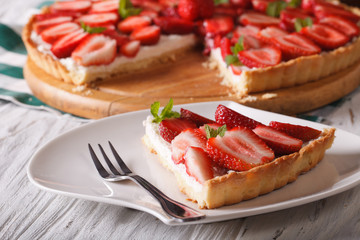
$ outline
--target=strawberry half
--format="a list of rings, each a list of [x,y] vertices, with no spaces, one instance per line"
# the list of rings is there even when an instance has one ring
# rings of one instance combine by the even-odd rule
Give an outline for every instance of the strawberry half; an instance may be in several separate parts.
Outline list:
[[[319,24],[313,24],[310,28],[310,26],[302,28],[300,32],[312,40],[318,45],[324,49],[329,50],[334,49],[341,46],[345,44],[349,41],[349,37],[331,27],[325,25]]]
[[[134,40],[133,40],[121,45],[120,50],[120,51],[124,56],[129,57],[135,57],[140,49],[140,45],[141,45],[140,41]]]
[[[206,149],[206,144],[207,140],[205,136],[198,130],[200,129],[191,129],[191,128],[183,131],[174,138],[171,142],[172,160],[173,160],[175,164],[184,163],[184,161],[183,157],[185,153],[185,150],[190,146],[198,147],[204,149]]]
[[[253,167],[272,161],[274,158],[274,153],[254,132],[247,128],[241,127],[237,127],[227,131],[223,137],[219,136],[208,139],[207,146],[207,151],[212,159],[216,162],[222,167],[233,170],[237,171],[241,171],[248,170]]]
[[[80,27],[78,24],[71,22],[64,22],[66,23],[59,24],[49,28],[45,29],[41,34],[41,38],[46,42],[51,44],[55,42],[55,41],[69,33],[73,32],[80,29]]]
[[[280,156],[290,154],[298,151],[301,149],[303,142],[299,139],[290,136],[286,134],[271,127],[270,127],[263,125],[259,125],[253,130],[274,152],[276,156]]]
[[[101,13],[112,12],[117,13],[119,5],[119,1],[117,0],[109,0],[107,1],[103,1],[95,2],[93,3],[89,13]]]
[[[218,124],[222,125],[226,124],[227,128],[230,129],[240,126],[242,127],[246,127],[250,129],[254,129],[256,126],[261,125],[261,123],[257,121],[243,115],[225,106],[220,104],[217,108],[215,112],[215,119]]]
[[[51,48],[51,52],[58,58],[63,58],[70,57],[73,51],[80,43],[82,41],[88,36],[88,33],[84,32],[83,28],[78,30],[70,33],[64,36],[59,39],[53,44]]]
[[[284,59],[289,59],[296,58],[301,56],[305,56],[317,54],[321,52],[321,48],[318,46],[316,44],[306,37],[298,33],[291,33],[291,34],[279,37],[273,38],[271,39],[273,44],[281,50],[283,55]]]
[[[186,34],[190,33],[194,31],[194,23],[188,20],[174,17],[167,17],[161,16],[163,17],[158,17],[154,18],[154,23],[161,28],[162,32],[169,34]]]
[[[62,13],[71,12],[86,13],[91,7],[91,1],[57,1],[50,6],[50,12],[53,13]]]
[[[276,65],[281,62],[282,56],[281,57],[281,52],[278,48],[271,46],[267,46],[269,47],[265,47],[257,49],[252,49],[241,51],[238,52],[238,57],[241,63],[242,63],[246,66],[251,68],[255,67],[262,68]]]
[[[283,30],[279,28],[274,26],[270,26],[265,28],[260,31],[259,32],[257,35],[258,38],[265,42],[267,42],[271,41],[271,39],[278,37],[280,37],[285,36],[289,34],[288,32]]]
[[[180,110],[180,114],[181,118],[187,119],[193,122],[199,127],[205,124],[215,123],[215,121],[211,120],[193,112],[189,110],[181,108]]]
[[[203,25],[205,33],[212,36],[219,35],[223,35],[223,36],[229,33],[233,30],[234,26],[234,22],[232,17],[225,16],[221,16],[219,17],[214,17],[209,19],[205,19],[203,22]]]
[[[284,29],[291,32],[295,31],[295,29],[294,25],[297,18],[301,19],[310,18],[311,18],[313,22],[315,22],[315,18],[311,16],[311,12],[302,9],[296,8],[286,8],[280,12],[280,19],[281,21],[280,26]]]
[[[189,128],[197,128],[196,124],[186,119],[176,118],[169,118],[161,121],[159,125],[159,132],[162,138],[166,141],[170,143],[173,139],[183,131]]]
[[[70,16],[60,16],[56,17],[53,17],[36,22],[35,22],[33,27],[36,33],[40,34],[42,31],[50,27],[63,23],[67,22],[71,22],[73,18]]]
[[[111,38],[115,40],[117,44],[118,47],[120,47],[129,42],[130,40],[128,36],[129,35],[122,34],[115,30],[115,27],[112,25],[114,29],[106,29],[102,34]]]
[[[264,28],[270,26],[278,26],[280,22],[280,19],[273,17],[265,15],[265,14],[253,12],[249,12],[242,14],[238,19],[241,24],[246,25],[250,25],[257,26],[261,28]]]
[[[83,22],[86,25],[93,27],[103,26],[109,24],[115,24],[118,20],[118,15],[115,13],[95,13],[91,14],[83,15],[75,20],[79,23]]]
[[[151,24],[151,19],[147,17],[139,16],[130,16],[125,19],[119,22],[118,27],[119,30],[124,33],[130,33],[136,29],[138,29],[147,26]]]
[[[116,46],[116,41],[112,39],[101,34],[92,34],[82,41],[76,48],[71,55],[75,62],[79,64],[84,66],[97,65],[105,65],[111,63],[115,59],[117,47]]]
[[[330,16],[320,19],[319,23],[322,24],[332,27],[337,30],[345,34],[346,35],[350,38],[352,38],[359,35],[360,31],[359,27],[354,23],[344,18],[336,16]]]
[[[315,16],[319,19],[330,16],[338,16],[349,20],[355,23],[356,23],[360,20],[360,16],[357,15],[349,11],[338,7],[332,4],[325,5],[321,4],[315,4],[314,8],[314,12]]]
[[[152,26],[148,26],[134,30],[131,34],[130,37],[132,39],[140,41],[142,45],[153,45],[157,43],[159,41],[160,37],[160,27],[159,27],[155,25],[150,25]]]
[[[222,57],[225,61],[226,56],[228,55],[232,55],[231,46],[232,46],[231,41],[229,38],[225,37],[223,37],[220,42],[220,48]]]
[[[185,152],[183,159],[184,159],[184,163],[186,168],[186,172],[191,176],[195,178],[199,183],[203,183],[208,180],[213,178],[214,174],[212,164],[212,160],[206,152],[202,148],[194,147],[188,147]]]
[[[269,3],[272,2],[277,1],[275,0],[251,0],[252,5],[255,10],[259,12],[266,13],[267,8]]]
[[[274,121],[269,122],[269,126],[273,128],[283,132],[289,135],[298,139],[300,139],[305,142],[315,139],[321,134],[321,131],[320,131],[316,129],[305,126],[291,124],[287,123],[283,123]]]
[[[199,1],[197,0],[180,0],[178,6],[178,10],[177,10],[180,17],[187,20],[192,21],[200,17],[200,8]]]

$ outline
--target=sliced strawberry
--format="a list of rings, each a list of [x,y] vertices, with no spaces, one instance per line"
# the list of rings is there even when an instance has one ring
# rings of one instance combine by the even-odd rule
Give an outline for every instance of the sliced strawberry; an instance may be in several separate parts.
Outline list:
[[[290,34],[285,36],[274,38],[272,39],[272,43],[279,48],[282,52],[284,59],[290,59],[302,56],[305,56],[317,54],[321,52],[321,48],[319,47],[309,39],[306,37],[298,33],[292,33]]]
[[[258,32],[261,30],[260,28],[255,26],[248,25],[243,27],[241,26],[236,27],[236,28],[233,32],[233,36],[231,39],[232,44],[236,44],[241,36],[243,37],[243,46],[245,50],[250,49],[256,49],[264,47],[267,43],[262,41],[262,40],[257,37]]]
[[[186,172],[191,176],[195,178],[199,183],[203,183],[208,180],[213,178],[214,176],[213,168],[212,164],[212,160],[209,156],[204,149],[196,147],[188,147],[185,152],[184,159],[184,163],[186,168]]]
[[[71,56],[74,60],[76,62],[81,65],[85,66],[98,65],[105,65],[111,63],[115,59],[116,55],[116,41],[112,39],[101,34],[92,34],[89,36],[80,43],[72,53]]]
[[[280,49],[277,48],[272,46],[267,46],[269,47],[265,47],[257,49],[251,49],[238,52],[238,57],[240,61],[241,62],[245,65],[251,68],[256,67],[260,68],[277,65],[279,63],[280,63],[282,58]]]
[[[42,30],[41,36],[44,41],[51,44],[55,42],[55,41],[69,33],[73,32],[80,29],[80,27],[78,24],[71,22],[64,22],[66,23],[59,24],[52,27],[48,28],[43,31]]]
[[[348,20],[341,17],[335,16],[329,16],[321,19],[320,19],[319,23],[322,24],[332,27],[348,36],[350,38],[352,38],[359,35],[360,31],[359,27],[354,23]]]
[[[218,17],[225,16],[229,16],[233,18],[238,17],[236,16],[240,15],[237,10],[237,9],[229,5],[230,6],[216,6],[214,10],[214,14],[213,15]]]
[[[300,19],[311,18],[313,22],[315,22],[315,18],[311,16],[311,12],[298,8],[288,8],[286,9],[285,9],[280,12],[280,16],[281,22],[280,26],[287,31],[291,31],[289,32],[295,31],[295,27],[294,26],[296,19]]]
[[[73,12],[86,13],[91,7],[91,1],[57,1],[50,6],[50,12],[53,13]]]
[[[283,123],[274,121],[269,122],[269,126],[273,128],[283,132],[289,135],[298,139],[300,139],[305,142],[315,139],[321,134],[321,131],[320,131],[316,129],[305,126],[291,124],[287,123]]]
[[[140,41],[134,40],[123,44],[120,48],[120,51],[124,56],[129,57],[135,57],[140,49],[140,45],[141,45]]]
[[[242,74],[242,70],[243,70],[241,66],[236,66],[232,64],[231,63],[230,67],[234,75],[240,75]]]
[[[280,156],[290,154],[298,151],[301,149],[303,142],[299,139],[290,136],[282,132],[270,127],[263,125],[258,125],[253,131],[271,148],[274,152],[276,156]]]
[[[289,34],[288,32],[283,30],[279,28],[274,26],[270,26],[265,28],[260,31],[259,30],[258,37],[263,41],[268,42],[272,41],[270,40],[277,37],[285,36]]]
[[[205,19],[203,23],[203,25],[205,33],[213,36],[216,35],[223,35],[223,36],[229,33],[233,30],[234,26],[234,22],[232,17],[224,16],[220,17],[214,17],[209,19]]]
[[[310,28],[310,26],[302,28],[300,32],[312,40],[318,45],[324,49],[328,50],[337,48],[345,44],[349,41],[349,37],[331,27],[325,25],[319,24],[313,24]]]
[[[130,33],[136,29],[143,28],[141,27],[149,26],[151,23],[151,19],[147,17],[141,16],[130,16],[125,19],[119,22],[118,27],[119,30],[124,33]]]
[[[89,13],[105,13],[112,12],[117,13],[119,5],[119,1],[117,0],[109,0],[107,1],[103,1],[95,2],[93,3]]]
[[[199,18],[200,16],[200,10],[199,1],[197,0],[180,0],[178,6],[178,14],[179,14],[181,18],[191,21],[193,21]]]
[[[212,0],[198,0],[199,8],[199,14],[200,18],[204,19],[209,18],[211,18],[213,16],[215,9],[214,1]]]
[[[152,26],[148,26],[141,28],[135,30],[131,33],[130,38],[136,40],[140,41],[142,45],[153,45],[157,43],[159,41],[160,37],[160,27],[159,27],[155,25],[150,25]]]
[[[151,0],[138,0],[134,1],[132,0],[133,5],[136,6],[140,7],[145,10],[152,10],[157,12],[161,12],[167,6],[165,6],[158,2]],[[135,3],[136,2],[138,3]]]
[[[70,33],[64,36],[59,39],[53,44],[51,48],[51,52],[57,57],[59,58],[63,58],[70,57],[74,49],[79,45],[81,41],[85,39],[88,35],[83,29],[79,29],[79,30]]]
[[[267,8],[269,3],[272,2],[277,1],[275,0],[251,0],[252,5],[255,10],[259,12],[266,13]]]
[[[159,127],[159,131],[162,138],[166,141],[170,143],[180,132],[189,128],[196,128],[196,124],[186,119],[174,118],[168,118],[170,119],[165,119],[160,122]]]
[[[194,23],[188,20],[174,17],[158,17],[154,19],[154,23],[161,28],[162,32],[169,34],[185,34],[192,33],[194,30]]]
[[[280,19],[273,17],[265,15],[265,14],[253,12],[249,12],[242,14],[239,18],[239,22],[244,25],[250,25],[257,26],[261,28],[264,28],[270,26],[278,26],[280,22]]]
[[[230,129],[234,128],[239,126],[248,128],[253,129],[261,123],[257,121],[243,115],[225,106],[220,104],[217,108],[215,114],[215,119],[218,124],[222,125],[226,124],[227,128]]]
[[[74,17],[78,17],[82,14],[78,13],[73,13],[69,12],[71,13],[44,13],[36,14],[34,17],[35,22],[38,22],[51,19],[53,18],[62,17],[71,17],[73,19]]]
[[[103,26],[104,25],[111,24],[115,24],[118,20],[118,15],[115,13],[95,13],[91,14],[83,15],[82,16],[76,19],[76,21],[80,23],[82,22],[86,25],[93,27]]]
[[[67,22],[71,22],[73,18],[70,16],[57,16],[59,17],[54,17],[42,20],[42,21],[35,22],[33,27],[36,33],[40,34],[42,31],[50,27],[63,23]]]
[[[151,19],[153,19],[159,16],[159,13],[153,10],[152,10],[146,9],[148,10],[142,10],[139,15],[139,16],[143,16],[148,17]]]
[[[189,110],[182,108],[180,110],[180,114],[181,118],[187,119],[193,122],[199,127],[205,124],[215,123],[216,122],[212,120],[195,113]]]
[[[231,7],[232,6],[234,6],[240,8],[247,8],[251,6],[251,0],[230,0]]]
[[[194,129],[191,128],[184,130],[175,137],[171,142],[172,160],[173,160],[175,164],[184,163],[184,161],[183,157],[187,148],[190,146],[198,147],[204,149],[206,149],[206,144],[207,140],[205,136],[197,129]]]
[[[314,8],[314,12],[315,16],[319,19],[321,19],[328,16],[338,16],[349,20],[355,23],[356,23],[360,20],[360,16],[357,15],[347,10],[339,8],[340,7],[335,6],[332,4],[326,6],[321,4],[316,4]]]
[[[215,122],[216,123],[211,123],[205,124],[207,125],[211,128],[213,129],[217,129],[222,126],[224,125],[219,124]],[[206,137],[206,132],[205,125],[202,126],[200,128],[199,126],[198,130],[202,135]]]
[[[272,161],[274,158],[274,153],[254,132],[247,128],[243,127],[237,127],[227,131],[223,137],[218,136],[208,139],[207,146],[207,151],[211,158],[221,166],[232,170],[239,171],[249,170],[251,168]]]
[[[119,32],[115,30],[115,26],[114,29],[108,29],[103,32],[102,33],[102,34],[107,36],[115,40],[116,40],[117,45],[118,47],[122,46],[130,41],[129,37],[127,35],[119,33]],[[113,26],[112,24],[111,26]]]
[[[237,26],[232,33],[237,36],[242,36],[246,35],[257,36],[258,32],[260,32],[261,28],[256,26],[248,25],[246,26]]]
[[[158,0],[159,3],[165,6],[169,7],[173,7],[173,8],[178,5],[180,0]]]
[[[228,55],[232,55],[231,47],[232,45],[230,39],[226,37],[223,37],[220,42],[220,48],[222,57],[225,61],[226,56]]]

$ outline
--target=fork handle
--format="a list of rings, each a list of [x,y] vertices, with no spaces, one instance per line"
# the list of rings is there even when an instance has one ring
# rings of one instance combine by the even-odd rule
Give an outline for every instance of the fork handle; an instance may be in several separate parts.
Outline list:
[[[157,188],[145,179],[138,175],[128,175],[128,177],[141,186],[151,194],[154,198],[158,200],[163,210],[169,215],[174,218],[174,220],[181,222],[192,221],[201,219],[205,217],[205,215],[187,206],[172,199],[168,197]]]

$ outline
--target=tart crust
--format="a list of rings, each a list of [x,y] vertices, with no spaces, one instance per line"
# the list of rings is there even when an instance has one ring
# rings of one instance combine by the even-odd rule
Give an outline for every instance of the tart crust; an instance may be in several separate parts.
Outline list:
[[[143,141],[148,148],[154,153],[158,155],[160,162],[167,168],[173,172],[176,177],[178,185],[181,191],[188,196],[190,200],[197,202],[199,208],[211,209],[242,202],[240,201],[251,199],[270,192],[296,180],[299,175],[308,171],[317,165],[323,158],[326,149],[330,148],[335,137],[335,128],[326,128],[317,139],[311,141],[298,152],[277,158],[271,162],[251,169],[247,171],[237,172],[231,172],[221,176],[208,180],[202,185],[201,190],[197,190],[191,185],[186,180],[180,173],[171,168],[168,163],[169,159],[165,159],[152,143],[147,135],[143,136]]]

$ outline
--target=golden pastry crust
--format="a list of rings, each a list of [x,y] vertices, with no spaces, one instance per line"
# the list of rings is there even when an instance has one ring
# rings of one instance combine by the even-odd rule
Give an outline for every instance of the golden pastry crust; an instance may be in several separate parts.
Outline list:
[[[180,190],[188,196],[190,200],[197,202],[199,208],[206,208],[211,209],[220,207],[226,205],[230,205],[262,195],[284,186],[288,183],[295,181],[299,175],[308,171],[317,165],[323,159],[326,149],[330,148],[335,137],[335,128],[328,128],[323,130],[322,134],[316,139],[310,142],[298,152],[280,157],[271,162],[251,169],[247,171],[237,172],[231,172],[225,175],[213,178],[204,183],[200,191],[196,189],[185,180],[183,176],[168,165],[168,160],[162,157],[161,152],[157,153],[155,147],[146,135],[143,137],[143,141],[147,147],[151,150],[151,152],[157,154],[161,163],[175,174]]]
[[[37,64],[37,66],[56,78],[64,81],[68,83],[72,83],[76,85],[81,85],[92,82],[96,80],[115,80],[113,79],[121,80],[122,75],[143,70],[150,66],[154,66],[165,62],[172,61],[177,57],[184,54],[195,46],[193,45],[184,46],[171,51],[167,51],[159,56],[146,58],[135,62],[130,62],[118,64],[114,70],[110,71],[104,68],[104,69],[95,73],[83,72],[68,69],[56,59],[52,56],[39,51],[36,44],[31,39],[31,35],[35,19],[34,15],[25,26],[22,32],[22,38],[28,53],[28,57]]]

